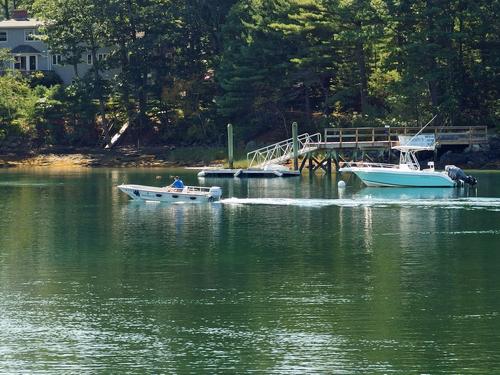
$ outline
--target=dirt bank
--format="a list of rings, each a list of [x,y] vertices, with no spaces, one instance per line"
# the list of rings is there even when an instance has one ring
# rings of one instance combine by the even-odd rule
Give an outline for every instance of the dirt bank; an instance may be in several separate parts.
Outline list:
[[[101,167],[158,167],[191,166],[203,165],[212,162],[212,160],[191,160],[181,161],[169,158],[168,153],[172,151],[171,148],[166,147],[146,148],[138,150],[134,148],[123,147],[112,150],[92,149],[55,149],[57,148],[34,151],[0,153],[0,168],[19,167],[48,167],[67,168],[76,167],[80,168]]]

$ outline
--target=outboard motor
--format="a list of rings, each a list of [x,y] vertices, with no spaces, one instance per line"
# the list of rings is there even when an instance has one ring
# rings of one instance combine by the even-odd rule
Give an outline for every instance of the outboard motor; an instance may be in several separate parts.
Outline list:
[[[221,198],[222,194],[222,190],[220,187],[214,186],[209,189],[209,195],[210,193],[209,200],[212,201],[218,200]]]
[[[448,165],[444,168],[450,178],[455,181],[461,181],[470,185],[473,186],[477,184],[477,179],[469,175],[466,175],[464,171],[461,169],[453,165]]]

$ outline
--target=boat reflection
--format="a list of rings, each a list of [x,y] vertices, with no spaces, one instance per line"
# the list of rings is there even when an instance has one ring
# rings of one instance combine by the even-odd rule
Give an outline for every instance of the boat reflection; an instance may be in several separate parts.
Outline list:
[[[453,199],[467,197],[471,195],[471,192],[469,188],[410,188],[406,187],[402,188],[389,188],[365,187],[353,194],[353,198],[366,198],[390,200],[411,199]]]
[[[175,237],[176,241],[182,241],[186,238],[193,235],[201,235],[206,240],[207,244],[217,239],[219,235],[222,213],[222,205],[218,203],[200,204],[183,203],[169,204],[154,202],[131,201],[120,207],[120,220],[116,220],[118,226],[124,228],[145,230],[164,235],[171,235]]]

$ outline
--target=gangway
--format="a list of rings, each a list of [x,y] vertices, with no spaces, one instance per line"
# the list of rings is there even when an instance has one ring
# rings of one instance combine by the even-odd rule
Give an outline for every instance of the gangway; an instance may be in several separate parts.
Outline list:
[[[286,162],[294,157],[293,146],[293,138],[285,140],[247,153],[248,168],[263,168],[268,165],[273,164],[278,164]],[[297,137],[298,145],[297,157],[303,155],[318,149],[321,142],[321,133],[316,133],[310,136],[307,132]]]

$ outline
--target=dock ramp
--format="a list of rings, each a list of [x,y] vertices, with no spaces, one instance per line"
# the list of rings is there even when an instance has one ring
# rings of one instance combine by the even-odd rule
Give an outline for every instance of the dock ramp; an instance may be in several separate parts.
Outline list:
[[[293,138],[288,139],[250,152],[247,155],[249,169],[253,168],[262,169],[271,164],[280,164],[288,161],[294,158],[293,147]],[[298,143],[298,157],[318,149],[321,142],[321,133],[316,133],[310,136],[307,132],[297,137]]]

